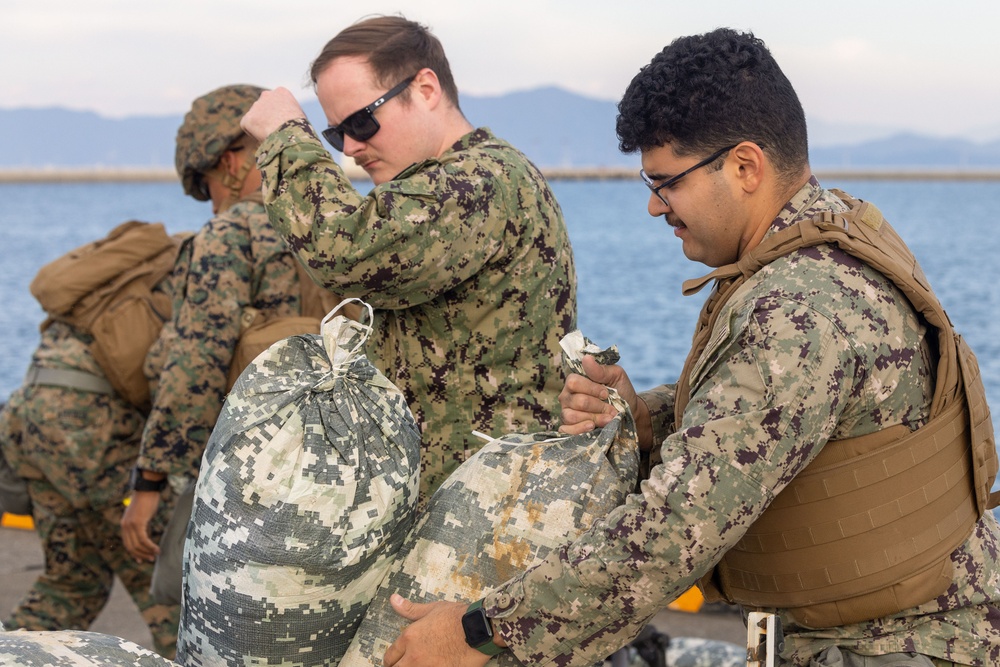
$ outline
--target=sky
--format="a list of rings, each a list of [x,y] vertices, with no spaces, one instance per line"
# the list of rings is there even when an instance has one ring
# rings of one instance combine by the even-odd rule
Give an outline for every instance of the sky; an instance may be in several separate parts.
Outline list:
[[[1000,1],[844,0],[832,2],[617,0],[508,0],[488,3],[472,0],[368,1],[350,4],[341,0],[0,0],[0,108],[57,107],[93,111],[110,118],[184,113],[194,98],[225,83],[252,83],[266,87],[287,86],[302,102],[314,98],[307,75],[309,65],[326,41],[348,25],[369,14],[400,14],[427,25],[444,44],[460,93],[488,96],[552,85],[594,98],[617,101],[636,72],[674,38],[724,26],[751,31],[765,41],[797,91],[810,121],[861,127],[889,127],[936,136],[1000,138]]]

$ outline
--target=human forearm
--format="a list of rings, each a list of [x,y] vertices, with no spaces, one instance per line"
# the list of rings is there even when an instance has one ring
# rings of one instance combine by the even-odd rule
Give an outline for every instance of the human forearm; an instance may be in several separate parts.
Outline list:
[[[674,410],[676,385],[670,384],[665,384],[638,394],[639,402],[643,404],[647,414],[642,423],[649,428],[647,437],[651,438],[651,446],[658,446],[674,429]],[[643,445],[643,433],[640,429],[640,444]],[[640,424],[637,416],[637,428]]]
[[[221,409],[225,395],[228,370],[238,338],[242,308],[250,303],[251,275],[248,266],[247,232],[235,233],[236,226],[213,225],[211,233],[201,232],[184,287],[185,298],[178,304],[163,354],[164,366],[160,373],[156,395],[144,430],[139,468],[170,474],[191,475],[197,470],[201,456]]]
[[[376,309],[394,309],[423,303],[455,288],[481,273],[487,266],[508,264],[512,271],[542,252],[548,262],[561,258],[562,239],[549,229],[556,224],[540,214],[555,215],[552,211],[510,211],[509,202],[518,200],[517,186],[497,164],[463,154],[415,164],[389,182],[381,184],[366,195],[360,195],[305,122],[292,121],[281,128],[260,147],[257,156],[263,179],[264,200],[271,224],[306,265],[315,280],[339,294],[364,297]]]
[[[256,157],[262,178],[263,199],[272,225],[296,250],[313,245],[326,225],[320,218],[337,219],[339,227],[351,228],[352,221],[368,214],[362,209],[371,205],[354,187],[341,168],[323,146],[307,120],[290,120],[268,136],[258,149]]]

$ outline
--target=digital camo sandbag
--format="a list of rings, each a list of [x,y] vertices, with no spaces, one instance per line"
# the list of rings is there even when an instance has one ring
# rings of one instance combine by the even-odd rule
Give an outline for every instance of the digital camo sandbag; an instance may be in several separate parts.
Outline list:
[[[125,665],[140,667],[176,667],[175,663],[130,641],[111,635],[86,631],[65,630],[61,631],[39,631],[18,630],[5,632],[0,630],[0,665],[16,665],[20,667],[120,667]]]
[[[696,637],[673,637],[660,631],[652,625],[647,625],[633,641],[615,653],[605,662],[603,667],[745,667],[747,663],[747,648],[730,642]]]
[[[324,321],[321,334],[293,336],[272,345],[247,367],[228,396],[203,458],[185,550],[181,625],[178,640],[178,662],[187,665],[337,665],[413,520],[417,497],[419,465],[419,432],[401,392],[360,353],[371,328],[337,314],[337,308]]]
[[[510,434],[491,441],[457,469],[432,496],[424,513],[410,532],[385,580],[380,586],[340,667],[381,665],[384,652],[407,623],[393,612],[388,601],[393,592],[415,601],[473,601],[482,597],[487,590],[520,574],[551,551],[576,536],[621,503],[636,485],[638,469],[638,445],[633,417],[624,401],[611,389],[611,400],[621,413],[605,428],[573,437],[553,432]],[[561,340],[567,369],[582,374],[581,353],[595,354],[602,363],[617,363],[617,349],[601,351],[576,331]],[[513,662],[508,653],[497,658],[501,664]]]

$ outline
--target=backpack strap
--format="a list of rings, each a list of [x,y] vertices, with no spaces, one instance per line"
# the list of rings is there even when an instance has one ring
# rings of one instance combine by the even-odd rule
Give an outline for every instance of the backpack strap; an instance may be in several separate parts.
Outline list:
[[[33,364],[29,367],[23,382],[24,386],[37,385],[56,386],[94,393],[111,395],[115,393],[114,389],[107,379],[93,374],[76,370],[66,369],[44,368]]]

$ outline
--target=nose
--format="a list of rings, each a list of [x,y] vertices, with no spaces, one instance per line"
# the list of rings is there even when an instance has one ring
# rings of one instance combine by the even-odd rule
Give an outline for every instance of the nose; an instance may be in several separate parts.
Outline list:
[[[356,140],[346,133],[344,139],[344,147],[343,154],[353,157],[362,151],[366,145],[366,142]]]
[[[666,214],[671,209],[656,193],[650,192],[650,194],[647,209],[650,215],[654,217],[658,217]]]

